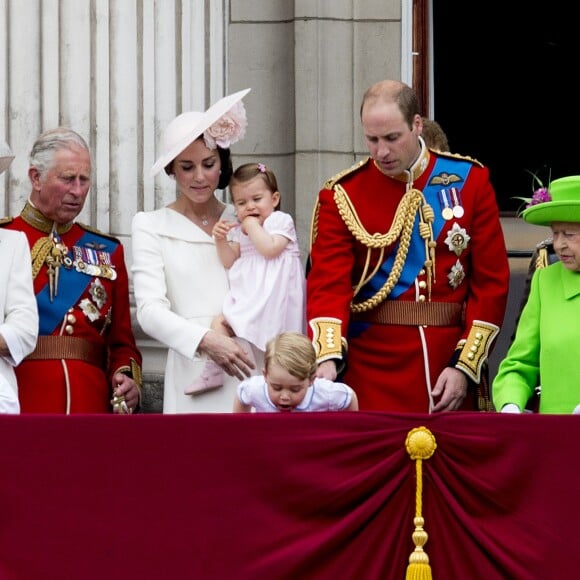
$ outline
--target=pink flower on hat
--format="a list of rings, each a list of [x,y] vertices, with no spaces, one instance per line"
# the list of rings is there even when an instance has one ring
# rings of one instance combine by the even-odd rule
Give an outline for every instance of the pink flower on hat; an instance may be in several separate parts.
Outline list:
[[[532,197],[522,197],[518,196],[513,198],[524,202],[524,205],[523,209],[527,209],[533,206],[552,201],[549,189],[549,186],[545,186],[536,173],[526,170],[526,171],[532,175],[533,180],[532,185],[537,184],[537,188],[532,190]],[[548,171],[548,184],[551,182],[551,168]]]
[[[526,207],[530,207],[538,204],[547,202],[551,201],[551,197],[548,188],[542,186],[534,191],[532,197]]]
[[[210,149],[214,149],[218,146],[225,149],[229,148],[232,144],[238,141],[244,137],[247,124],[246,112],[243,103],[240,101],[233,106],[204,132],[204,139],[206,146]]]

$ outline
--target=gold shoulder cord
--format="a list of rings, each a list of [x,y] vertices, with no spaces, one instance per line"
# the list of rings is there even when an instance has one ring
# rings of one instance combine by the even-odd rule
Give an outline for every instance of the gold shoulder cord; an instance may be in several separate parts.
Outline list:
[[[49,281],[49,295],[51,303],[58,292],[59,276],[60,269],[69,249],[59,240],[55,239],[54,235],[50,234],[49,236],[38,239],[31,251],[32,271],[33,279],[35,279],[44,263],[47,267],[47,274]]]
[[[546,247],[542,247],[538,249],[538,253],[535,262],[535,269],[541,269],[547,267],[549,263],[548,251]]]
[[[427,272],[428,293],[430,297],[435,261],[435,243],[433,239],[432,224],[434,220],[434,213],[432,209],[426,202],[422,192],[417,189],[410,189],[399,202],[392,225],[386,234],[369,234],[362,225],[354,207],[346,192],[342,186],[338,184],[334,186],[335,193],[334,198],[339,212],[345,224],[354,237],[362,244],[367,247],[367,255],[364,271],[354,291],[355,297],[360,290],[375,274],[381,265],[385,248],[400,239],[393,267],[381,289],[372,297],[362,302],[355,304],[351,304],[351,311],[356,313],[366,311],[375,307],[387,297],[400,278],[409,249],[415,217],[418,211],[421,220],[419,226],[420,235],[424,239],[427,259],[425,265]],[[371,253],[372,249],[380,249],[380,255],[376,266],[372,272],[368,274]]]
[[[46,236],[45,237],[39,238],[31,250],[32,270],[33,279],[35,279],[49,254],[51,253],[53,245],[53,241],[50,237]]]

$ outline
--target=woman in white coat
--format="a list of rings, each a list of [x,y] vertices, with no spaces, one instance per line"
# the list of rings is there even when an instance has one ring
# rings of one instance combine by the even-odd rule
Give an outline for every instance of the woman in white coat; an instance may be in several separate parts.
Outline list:
[[[241,100],[250,90],[246,89],[225,97],[204,112],[186,112],[176,117],[167,127],[163,136],[160,156],[151,169],[151,177],[163,170],[177,182],[177,199],[159,210],[136,213],[132,223],[132,273],[136,304],[136,317],[144,332],[168,347],[164,384],[163,413],[230,412],[237,384],[256,370],[253,359],[235,339],[222,336],[210,329],[211,319],[220,313],[228,287],[227,273],[219,260],[212,235],[212,228],[219,219],[235,219],[234,207],[219,200],[214,191],[227,187],[232,173],[230,146],[244,136],[246,125],[245,110]],[[185,394],[184,388],[200,375],[208,356],[224,369],[224,384],[216,389],[191,395]]]
[[[39,328],[38,308],[33,288],[31,261],[29,245],[24,233],[0,228],[0,261],[2,265],[0,272],[0,414],[20,414],[16,376],[13,368],[35,349]],[[13,160],[12,152],[6,143],[0,141],[0,174],[4,172]],[[43,388],[40,380],[38,388]]]

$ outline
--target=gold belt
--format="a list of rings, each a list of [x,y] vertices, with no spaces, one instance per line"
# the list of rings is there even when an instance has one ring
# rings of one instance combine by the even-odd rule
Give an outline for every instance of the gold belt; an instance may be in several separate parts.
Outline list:
[[[35,350],[25,358],[28,360],[67,359],[81,360],[99,368],[104,368],[105,360],[103,346],[81,338],[66,336],[39,336],[37,342]]]
[[[463,303],[431,302],[417,302],[397,300],[385,300],[373,309],[358,313],[352,313],[352,321],[358,321],[389,325],[434,326],[457,326],[461,324],[463,319]]]

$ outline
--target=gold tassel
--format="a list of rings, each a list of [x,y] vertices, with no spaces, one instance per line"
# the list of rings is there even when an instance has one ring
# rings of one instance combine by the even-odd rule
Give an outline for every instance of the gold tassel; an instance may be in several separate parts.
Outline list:
[[[416,460],[416,478],[417,482],[416,497],[416,508],[414,520],[415,529],[412,535],[415,548],[409,559],[406,575],[406,580],[433,580],[428,556],[423,548],[428,539],[428,535],[424,528],[424,520],[422,516],[422,461],[430,458],[434,453],[437,446],[435,438],[429,429],[425,427],[420,427],[411,430],[408,434],[405,442],[406,448],[412,460]]]

